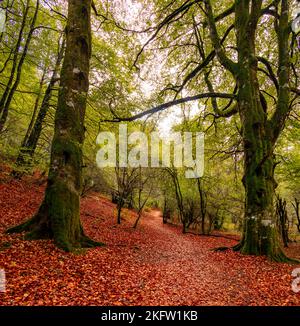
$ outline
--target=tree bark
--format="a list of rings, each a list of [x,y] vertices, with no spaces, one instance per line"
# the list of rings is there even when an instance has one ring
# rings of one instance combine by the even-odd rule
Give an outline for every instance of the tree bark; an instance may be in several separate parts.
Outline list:
[[[82,185],[82,147],[84,139],[84,121],[89,83],[89,72],[91,52],[91,0],[68,0],[68,17],[66,51],[62,68],[57,111],[56,110],[54,136],[52,144],[50,168],[44,200],[35,216],[23,224],[7,231],[14,232],[27,231],[26,239],[34,239],[53,238],[57,246],[66,251],[72,251],[77,248],[100,245],[85,236],[80,220],[80,196]]]
[[[276,202],[276,210],[277,222],[281,236],[283,243],[284,247],[288,247],[289,241],[290,243],[289,234],[289,223],[287,209],[287,204],[286,200],[283,199],[278,196],[277,195]]]
[[[235,248],[244,254],[265,255],[276,261],[288,261],[280,246],[274,211],[274,192],[276,185],[274,178],[275,163],[274,158],[274,147],[283,128],[290,109],[289,92],[289,22],[288,18],[289,12],[289,5],[288,0],[280,0],[280,12],[276,18],[276,30],[278,41],[278,85],[279,85],[277,106],[273,115],[268,119],[267,104],[260,92],[258,77],[258,61],[255,50],[257,27],[261,16],[262,0],[249,1],[235,0],[235,24],[237,43],[238,63],[232,61],[227,55],[220,42],[214,18],[210,0],[205,0],[206,9],[212,42],[219,60],[223,67],[232,73],[238,87],[238,111],[242,127],[242,133],[244,152],[244,173],[243,182],[245,190],[245,213],[244,230],[242,240]]]
[[[238,63],[239,69],[237,73],[239,113],[243,128],[244,166],[244,173],[243,182],[245,189],[246,200],[245,205],[245,224],[244,235],[240,245],[240,250],[242,254],[265,255],[276,261],[285,261],[286,258],[280,246],[278,231],[276,227],[276,218],[274,210],[274,192],[277,185],[274,179],[274,171],[275,167],[274,156],[274,149],[277,139],[274,135],[273,126],[267,118],[267,109],[260,93],[257,75],[258,63],[255,52],[255,34],[261,5],[261,1],[252,2],[251,12],[244,7],[243,1],[238,1],[236,7],[236,21],[238,53]]]
[[[121,215],[122,209],[124,205],[123,203],[124,203],[123,199],[119,197],[117,207],[117,224],[121,224]]]
[[[300,233],[300,201],[296,198],[295,198],[293,203],[292,201],[292,205],[295,211],[296,216],[297,220],[297,224],[296,224],[298,232]]]
[[[199,194],[200,211],[201,223],[201,231],[204,236],[206,233],[205,227],[206,209],[206,195],[203,188],[202,180],[199,177],[197,180],[197,186]]]

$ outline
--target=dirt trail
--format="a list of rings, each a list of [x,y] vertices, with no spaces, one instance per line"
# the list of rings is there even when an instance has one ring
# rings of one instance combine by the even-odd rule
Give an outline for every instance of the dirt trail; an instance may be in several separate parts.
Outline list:
[[[0,268],[5,270],[7,280],[6,293],[0,293],[0,305],[300,305],[300,294],[296,294],[291,291],[291,273],[295,266],[271,263],[262,257],[243,256],[232,251],[215,252],[211,249],[220,246],[231,246],[237,242],[228,239],[182,234],[180,227],[163,224],[159,211],[152,211],[144,215],[136,231],[132,227],[136,217],[132,212],[124,210],[123,215],[124,219],[121,225],[116,224],[115,206],[108,200],[96,194],[82,200],[81,216],[86,233],[94,239],[105,242],[106,246],[89,250],[78,254],[65,253],[55,247],[52,241],[23,241],[19,235],[5,235],[3,232],[7,227],[18,223],[34,213],[40,204],[43,194],[43,188],[27,181],[12,181],[0,186]]]
[[[239,277],[234,277],[237,275],[227,275],[222,261],[218,259],[220,255],[213,252],[212,249],[216,248],[220,240],[215,238],[201,237],[189,234],[182,234],[180,227],[163,224],[160,211],[153,211],[143,220],[145,233],[149,232],[156,241],[144,244],[141,254],[141,260],[153,265],[151,267],[157,267],[157,273],[160,273],[160,282],[156,285],[156,289],[164,289],[166,293],[173,293],[172,301],[178,304],[184,304],[184,300],[188,300],[189,304],[206,305],[213,305],[234,304],[231,299],[238,300],[237,291],[243,293],[243,285]],[[230,240],[222,240],[229,246],[235,243]],[[224,293],[224,283],[228,290]],[[167,304],[163,300],[161,304]]]

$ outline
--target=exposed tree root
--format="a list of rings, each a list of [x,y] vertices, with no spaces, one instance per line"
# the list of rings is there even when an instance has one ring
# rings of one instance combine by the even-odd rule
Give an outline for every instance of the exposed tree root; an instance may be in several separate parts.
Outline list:
[[[281,249],[278,249],[276,253],[273,253],[269,255],[265,255],[268,259],[274,262],[292,264],[299,264],[300,260],[293,258],[288,257]],[[236,245],[232,247],[229,247],[223,246],[212,249],[215,252],[221,252],[229,250],[232,250],[236,252],[240,252],[245,255],[253,255],[253,254],[242,251],[243,247],[243,240]]]
[[[38,240],[53,239],[57,247],[67,252],[71,252],[78,249],[83,248],[92,248],[101,246],[105,246],[105,244],[100,242],[95,241],[91,239],[85,235],[82,229],[80,238],[76,241],[72,242],[71,241],[67,241],[65,236],[61,234],[54,234],[53,232],[47,223],[42,222],[42,219],[38,218],[39,214],[35,216],[22,224],[20,224],[5,231],[9,234],[26,232],[24,236],[24,240]]]
[[[219,247],[212,249],[214,252],[220,252],[228,250],[229,250],[233,249],[230,247],[222,246],[220,247]]]

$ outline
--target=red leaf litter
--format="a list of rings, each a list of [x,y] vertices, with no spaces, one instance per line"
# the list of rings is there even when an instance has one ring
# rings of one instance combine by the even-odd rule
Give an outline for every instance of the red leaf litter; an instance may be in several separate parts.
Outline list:
[[[205,237],[189,234],[182,235],[180,227],[163,224],[159,211],[152,211],[144,215],[137,230],[132,229],[135,215],[132,211],[125,211],[121,226],[116,225],[115,206],[108,200],[95,193],[82,200],[81,216],[85,231],[91,238],[106,243],[105,247],[96,248],[77,254],[64,252],[56,248],[51,241],[24,241],[20,235],[4,235],[5,229],[18,223],[31,216],[37,209],[43,197],[44,187],[37,184],[36,180],[28,178],[21,181],[11,180],[2,181],[0,185],[0,268],[6,271],[6,292],[0,292],[0,305],[146,305],[300,305],[300,294],[292,291],[291,284],[294,279],[291,274],[297,265],[272,263],[261,257],[245,256],[231,251],[215,252],[210,250],[217,247],[234,245],[237,241],[218,237]]]

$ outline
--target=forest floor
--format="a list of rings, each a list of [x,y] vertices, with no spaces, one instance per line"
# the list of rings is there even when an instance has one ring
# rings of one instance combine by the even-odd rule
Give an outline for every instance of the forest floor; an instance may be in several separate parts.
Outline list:
[[[26,177],[20,181],[12,180],[0,174],[0,268],[5,270],[7,283],[5,293],[0,293],[0,305],[300,305],[300,293],[296,294],[291,290],[292,272],[297,266],[293,265],[273,263],[262,257],[244,256],[233,251],[213,252],[212,248],[235,245],[236,241],[220,237],[199,236],[190,234],[182,234],[179,227],[163,224],[159,210],[145,213],[136,231],[132,227],[135,217],[135,212],[125,210],[121,226],[116,225],[115,206],[109,200],[94,193],[82,200],[81,216],[86,233],[94,239],[106,243],[105,247],[96,248],[76,254],[64,252],[56,248],[51,241],[23,241],[19,235],[7,235],[3,233],[6,228],[16,224],[31,216],[37,209],[43,197],[44,185],[38,185],[38,178]]]

